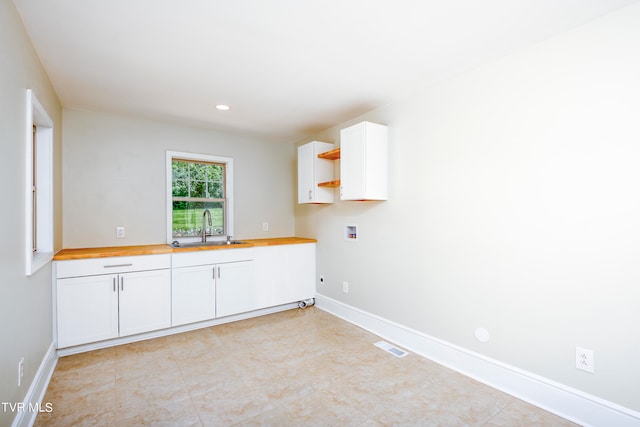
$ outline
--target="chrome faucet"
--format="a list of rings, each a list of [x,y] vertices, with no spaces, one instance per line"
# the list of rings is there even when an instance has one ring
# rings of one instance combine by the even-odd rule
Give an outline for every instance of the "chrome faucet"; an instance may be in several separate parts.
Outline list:
[[[208,215],[208,224],[211,228],[212,224],[212,218],[209,209],[205,209],[203,213],[202,222],[202,242],[205,243],[207,235],[206,230],[206,224],[205,220]]]

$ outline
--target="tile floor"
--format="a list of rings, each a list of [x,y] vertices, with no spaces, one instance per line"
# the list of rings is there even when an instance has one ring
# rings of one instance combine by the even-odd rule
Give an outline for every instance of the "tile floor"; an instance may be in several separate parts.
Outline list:
[[[399,359],[375,346],[380,338],[312,306],[304,310],[291,310],[262,317],[170,336],[60,358],[43,402],[52,402],[54,412],[38,414],[36,426],[254,426],[511,426],[574,426],[576,425],[413,354]]]

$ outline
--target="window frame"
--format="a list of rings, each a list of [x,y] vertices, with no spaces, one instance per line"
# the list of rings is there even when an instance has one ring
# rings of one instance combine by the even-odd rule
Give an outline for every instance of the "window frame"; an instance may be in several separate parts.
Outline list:
[[[173,238],[173,221],[172,164],[173,160],[181,160],[193,162],[213,163],[224,164],[225,168],[225,174],[224,225],[225,229],[221,236],[211,236],[207,239],[211,241],[225,240],[227,236],[233,236],[234,223],[233,194],[233,158],[196,153],[172,151],[167,150],[166,155],[166,228],[167,244],[177,241],[181,243],[196,242],[201,239],[198,237],[185,237]]]
[[[26,275],[31,276],[53,259],[53,121],[32,90],[26,89],[26,98],[25,185],[25,245]]]

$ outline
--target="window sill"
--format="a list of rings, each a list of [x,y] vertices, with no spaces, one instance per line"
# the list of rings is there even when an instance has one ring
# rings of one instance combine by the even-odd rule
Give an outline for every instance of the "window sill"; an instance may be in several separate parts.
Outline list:
[[[26,271],[27,276],[31,276],[47,264],[52,261],[53,257],[53,252],[47,252],[45,253],[36,253],[32,255],[32,257],[27,260],[27,273]]]

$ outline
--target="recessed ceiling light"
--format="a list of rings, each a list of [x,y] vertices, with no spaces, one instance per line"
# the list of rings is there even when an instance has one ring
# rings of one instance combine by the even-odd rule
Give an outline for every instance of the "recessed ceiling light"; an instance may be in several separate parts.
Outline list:
[[[230,109],[231,108],[227,105],[223,104],[219,104],[215,107],[219,110],[226,111]]]

